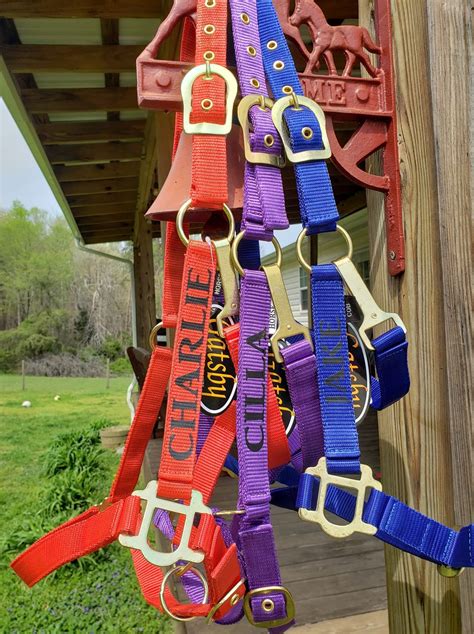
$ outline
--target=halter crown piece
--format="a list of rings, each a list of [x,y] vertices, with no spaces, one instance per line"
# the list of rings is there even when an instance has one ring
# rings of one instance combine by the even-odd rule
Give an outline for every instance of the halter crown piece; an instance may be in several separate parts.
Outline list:
[[[176,118],[175,149],[182,134],[192,137],[192,183],[174,222],[167,222],[163,298],[163,327],[176,329],[173,349],[154,345],[147,374],[117,473],[107,500],[45,535],[12,562],[12,568],[30,587],[64,564],[116,541],[129,549],[145,601],[179,621],[200,617],[226,626],[244,617],[254,626],[281,633],[296,623],[297,604],[281,578],[271,519],[272,504],[296,511],[295,518],[317,524],[329,535],[340,540],[357,532],[375,537],[395,547],[437,564],[442,575],[452,576],[473,563],[473,524],[455,531],[419,513],[383,491],[368,465],[362,465],[352,397],[344,288],[348,288],[361,313],[360,342],[373,355],[373,375],[370,379],[371,405],[380,411],[402,398],[409,390],[406,331],[400,316],[384,312],[374,300],[353,263],[351,238],[341,226],[326,162],[331,155],[323,112],[317,103],[305,97],[272,0],[229,0],[232,37],[228,40],[227,0],[199,0],[188,3],[181,50],[181,62],[195,62],[181,82],[183,113]],[[294,168],[302,228],[297,244],[298,259],[311,278],[311,330],[294,320],[281,271],[281,250],[273,231],[288,228],[281,170],[287,161]],[[237,112],[243,135],[244,201],[237,235],[233,211],[228,205],[228,160],[226,139],[231,130],[238,85],[241,97]],[[213,358],[233,364],[234,378],[224,405],[214,410],[205,404],[204,378],[210,340],[220,342]],[[162,453],[156,480],[135,491],[145,450],[166,393],[167,404]],[[347,254],[332,262],[313,266],[305,261],[302,247],[305,236],[337,232],[347,244]],[[238,477],[237,509],[224,512],[210,505],[214,488],[222,468]],[[171,17],[163,22],[154,40],[138,59],[140,104],[154,107],[143,68],[152,65],[160,42],[170,27]],[[285,423],[269,370],[276,365],[288,384],[294,421]],[[189,239],[189,217],[207,218],[208,239]],[[260,266],[259,241],[274,242],[276,263]],[[153,525],[170,541],[170,548],[161,553],[148,539]],[[180,602],[171,591],[171,581],[180,582],[190,602]],[[238,80],[227,67],[229,41],[233,42]],[[373,340],[371,330],[385,322],[393,322],[393,327]],[[228,224],[227,236],[214,237],[223,218]]]

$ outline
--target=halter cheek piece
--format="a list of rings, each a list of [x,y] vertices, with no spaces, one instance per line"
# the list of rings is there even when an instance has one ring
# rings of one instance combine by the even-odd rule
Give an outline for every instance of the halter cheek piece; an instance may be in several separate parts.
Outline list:
[[[229,0],[241,99],[237,113],[243,131],[245,162],[243,215],[237,237],[232,211],[227,205],[227,162],[226,135],[230,133],[237,81],[226,67],[227,1],[197,0],[194,68],[182,79],[183,117],[176,123],[175,148],[182,133],[192,135],[192,185],[174,223],[167,223],[163,291],[163,326],[176,329],[173,350],[153,345],[150,364],[115,480],[105,501],[45,535],[12,562],[12,569],[30,586],[63,565],[118,540],[130,550],[143,597],[157,609],[182,622],[199,616],[225,626],[245,617],[256,627],[283,632],[295,622],[295,602],[281,579],[270,514],[270,504],[297,511],[301,519],[318,524],[330,536],[341,539],[358,532],[374,536],[388,544],[437,564],[441,575],[454,576],[465,566],[473,566],[474,525],[455,531],[427,517],[385,493],[368,466],[360,463],[360,449],[352,399],[344,292],[346,284],[364,316],[358,331],[364,347],[373,353],[375,374],[370,380],[372,407],[382,409],[401,399],[409,390],[406,331],[399,315],[384,312],[375,302],[353,263],[351,238],[341,226],[325,160],[331,155],[322,108],[305,97],[271,0]],[[311,278],[312,330],[294,321],[281,270],[281,251],[273,231],[288,228],[280,168],[288,161],[294,166],[302,227],[297,243],[298,259]],[[217,304],[223,308],[215,317],[219,345],[227,351],[236,372],[237,396],[215,417],[201,407],[211,311]],[[305,236],[338,231],[347,242],[347,254],[329,263],[310,266],[304,259],[302,246]],[[167,406],[161,459],[157,479],[135,491],[145,451],[167,391]],[[189,215],[196,209],[223,210],[229,224],[227,237],[202,240],[189,240]],[[283,365],[296,423],[286,431],[269,370],[269,356]],[[239,479],[237,509],[220,511],[209,505],[222,468]],[[259,241],[274,242],[276,263],[260,267]],[[147,537],[153,525],[170,541],[171,550],[159,553]],[[188,61],[194,34],[188,20],[184,28],[181,58]],[[181,583],[190,603],[179,602],[169,589],[172,578]],[[372,340],[369,330],[388,320],[396,326]],[[328,512],[344,520],[345,524],[332,522]],[[271,330],[272,304],[277,325]],[[236,440],[237,458],[231,451]]]

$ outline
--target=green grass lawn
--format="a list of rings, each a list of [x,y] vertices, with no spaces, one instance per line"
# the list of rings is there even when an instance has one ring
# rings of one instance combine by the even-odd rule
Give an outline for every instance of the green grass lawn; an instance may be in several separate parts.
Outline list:
[[[109,390],[104,379],[26,377],[26,391],[21,390],[21,377],[12,375],[0,375],[0,544],[12,531],[37,513],[40,493],[47,483],[41,468],[41,458],[56,435],[85,428],[98,419],[106,418],[113,424],[126,424],[131,420],[126,401],[126,389],[130,381],[127,377],[111,379]],[[127,549],[115,544],[108,548],[108,559],[84,571],[73,567],[41,582],[31,589],[27,588],[8,567],[11,557],[2,556],[0,568],[0,633],[101,632],[119,633],[136,632],[151,634],[171,631],[170,623],[145,603],[141,596]],[[97,503],[105,496],[118,463],[118,456],[108,451],[104,458],[109,474],[108,482],[100,483],[101,493]],[[20,407],[24,400],[31,400],[31,408]],[[61,396],[59,401],[53,400],[56,395]]]

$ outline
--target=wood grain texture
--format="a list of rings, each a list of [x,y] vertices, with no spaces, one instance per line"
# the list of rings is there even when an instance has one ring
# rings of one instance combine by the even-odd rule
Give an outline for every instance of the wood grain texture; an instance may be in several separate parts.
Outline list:
[[[144,138],[145,121],[141,119],[136,120],[114,121],[59,122],[40,124],[35,125],[38,135],[43,145],[85,143],[97,141],[139,140]]]
[[[24,89],[21,93],[25,108],[31,113],[78,112],[109,110],[113,108],[121,110],[128,110],[137,109],[136,89],[132,87],[116,87],[114,88],[88,88],[66,89]]]
[[[122,178],[99,180],[68,182],[63,182],[62,187],[63,191],[66,196],[91,196],[99,194],[118,192],[136,192],[138,185],[138,178]]]
[[[140,161],[142,152],[142,142],[130,142],[93,143],[85,144],[75,144],[49,145],[44,148],[51,164],[70,163],[74,162],[85,163],[93,163],[104,162],[115,160]]]
[[[98,204],[93,204],[72,208],[73,216],[78,219],[95,216],[111,216],[123,214],[128,214],[132,217],[135,205],[133,201],[132,203],[122,201],[115,204],[116,205]]]
[[[411,388],[408,396],[379,415],[380,444],[384,489],[420,511],[448,525],[455,526],[454,500],[456,496],[451,455],[450,410],[445,387],[456,378],[448,372],[446,338],[450,325],[446,322],[444,280],[446,276],[440,218],[439,179],[451,178],[437,167],[437,156],[444,151],[437,141],[438,132],[433,119],[433,91],[446,90],[445,84],[435,87],[431,82],[430,69],[431,63],[427,8],[431,0],[401,0],[392,4],[396,90],[402,195],[406,241],[406,272],[401,278],[391,278],[387,272],[383,206],[383,196],[374,192],[367,192],[371,251],[371,282],[375,297],[385,309],[400,313],[408,329]],[[387,546],[386,558],[390,632],[394,634],[418,633],[441,634],[458,634],[462,631],[459,580],[440,577],[434,566]],[[431,52],[439,57],[459,56],[452,43],[460,40],[461,33],[444,46],[438,41]],[[360,0],[360,20],[371,30],[372,0]],[[439,113],[448,134],[453,125],[453,112],[447,107]],[[450,222],[455,224],[463,211],[449,206]],[[377,170],[378,164],[375,158],[369,167]],[[461,381],[455,388],[462,391],[465,387]],[[446,28],[442,20],[438,28]],[[451,7],[454,3],[439,3]],[[459,77],[460,83],[468,79]]]
[[[111,179],[120,178],[137,177],[139,172],[139,163],[134,161],[128,162],[102,163],[95,165],[61,166],[57,166],[53,169],[59,182],[86,181],[100,179]]]
[[[89,205],[108,205],[120,203],[135,204],[137,195],[136,191],[114,191],[103,193],[71,195],[66,197],[71,208],[80,208]]]
[[[94,73],[109,73],[131,72],[135,70],[135,60],[142,50],[143,46],[131,45],[58,45],[40,44],[36,45],[21,44],[17,45],[0,45],[0,53],[5,59],[7,65],[12,73],[55,72]]]
[[[136,213],[134,222],[133,235],[134,288],[136,304],[137,346],[149,349],[149,335],[156,322],[156,310],[153,253],[152,241],[153,235],[152,223],[144,218],[143,213]]]
[[[163,16],[163,2],[154,0],[103,0],[99,2],[92,0],[77,0],[67,3],[56,0],[43,0],[35,2],[28,0],[2,0],[1,12],[5,17],[16,18],[24,17],[79,18],[154,18]],[[343,19],[357,17],[357,0],[319,0],[319,4],[328,18]]]

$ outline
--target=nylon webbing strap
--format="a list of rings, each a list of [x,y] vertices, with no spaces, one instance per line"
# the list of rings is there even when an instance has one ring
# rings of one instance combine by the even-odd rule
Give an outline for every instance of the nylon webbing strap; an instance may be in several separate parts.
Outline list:
[[[190,497],[196,454],[199,416],[209,323],[216,270],[215,256],[212,245],[199,241],[190,241],[186,253],[181,294],[180,311],[174,347],[161,461],[159,469],[158,484],[158,496],[187,501]]]
[[[307,230],[308,234],[312,234],[335,230],[337,221],[339,217],[325,160],[310,160],[306,162],[294,164],[302,224]],[[298,95],[304,94],[283,32],[271,0],[257,0],[260,41],[266,75],[276,100],[288,96],[288,88]],[[320,150],[324,147],[320,125],[314,114],[304,106],[298,107],[288,107],[284,112],[284,118],[287,124],[291,148],[296,153],[312,150]],[[306,138],[303,133],[304,128],[311,130],[312,138]]]
[[[319,394],[324,437],[324,453],[327,459],[328,471],[334,473],[360,473],[360,452],[352,400],[352,394],[349,367],[349,357],[346,330],[346,321],[343,283],[335,264],[312,266],[311,280],[312,298],[313,332],[319,389]]]
[[[372,342],[375,352],[374,357],[377,374],[377,378],[371,377],[371,406],[380,411],[402,398],[409,391],[410,381],[407,359],[408,345],[404,331],[400,327],[396,327],[376,338]]]
[[[228,198],[226,136],[218,135],[197,134],[193,135],[191,200],[193,207],[212,207],[221,208]],[[196,34],[196,49],[195,62],[196,66],[204,64],[207,57],[212,57],[211,63],[226,67],[227,27],[227,0],[208,1],[198,0],[197,5]],[[226,88],[222,77],[212,75],[210,79],[200,77],[193,83],[191,123],[205,122],[223,124],[226,116]],[[215,29],[206,29],[210,25]]]

